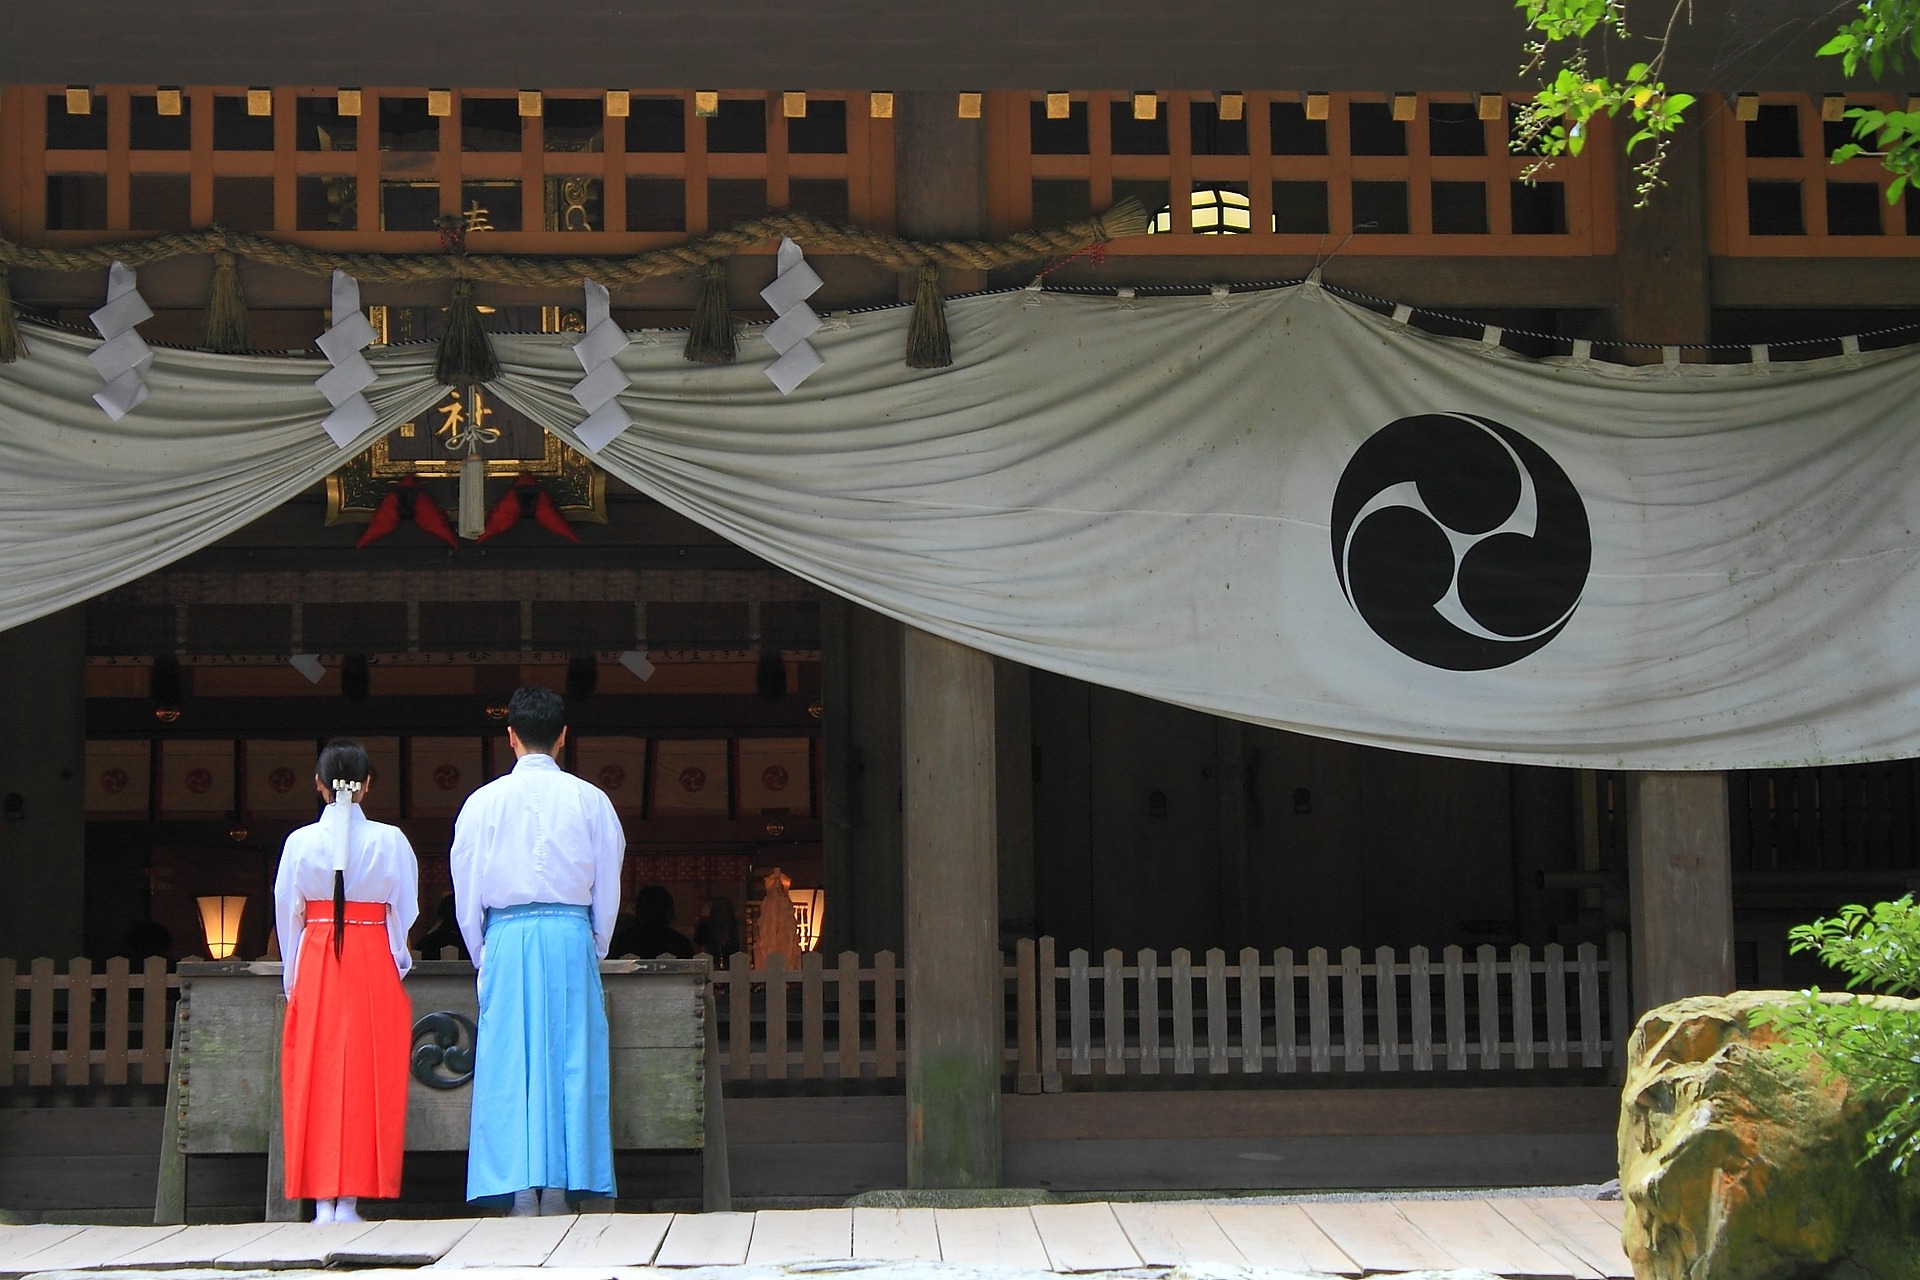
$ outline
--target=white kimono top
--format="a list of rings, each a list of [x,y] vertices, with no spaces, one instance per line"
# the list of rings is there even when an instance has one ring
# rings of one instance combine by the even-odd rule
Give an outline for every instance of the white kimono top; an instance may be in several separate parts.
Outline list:
[[[274,884],[276,921],[284,965],[284,987],[289,996],[294,988],[307,902],[332,903],[335,837],[340,821],[350,822],[348,853],[344,879],[348,902],[385,902],[390,949],[399,972],[404,978],[413,963],[407,936],[418,915],[418,870],[415,855],[404,833],[398,827],[366,819],[358,804],[339,806],[328,804],[318,822],[291,832],[286,839]]]
[[[485,909],[536,902],[588,905],[597,955],[606,957],[618,911],[625,834],[611,802],[602,789],[564,771],[549,755],[529,753],[519,759],[510,773],[479,788],[467,798],[456,821],[449,862],[458,922],[476,968],[483,964]]]

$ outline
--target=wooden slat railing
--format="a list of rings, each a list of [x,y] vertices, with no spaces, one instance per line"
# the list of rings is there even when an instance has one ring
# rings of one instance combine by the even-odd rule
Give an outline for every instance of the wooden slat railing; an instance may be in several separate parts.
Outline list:
[[[748,955],[736,954],[713,974],[721,1059],[726,1080],[774,1082],[805,1080],[851,1081],[895,1078],[903,1072],[904,983],[892,952],[881,951],[867,968],[855,952],[842,952],[830,969],[821,953],[805,953],[799,970],[788,969],[782,956],[770,956],[767,968],[752,969]]]
[[[146,1084],[164,1084],[169,1058],[171,994],[179,985],[162,958],[147,958],[140,970],[132,970],[126,958],[115,957],[96,972],[87,958],[69,960],[65,972],[57,972],[50,957],[32,960],[23,974],[13,959],[0,958],[0,989],[11,1001],[0,1045],[0,1085],[29,1087]]]
[[[1007,1060],[1023,1093],[1058,1090],[1063,1075],[1319,1073],[1470,1071],[1615,1068],[1631,1026],[1625,936],[1615,933],[1605,947],[1547,945],[1537,960],[1528,946],[1442,949],[1437,967],[1427,948],[1415,947],[1401,960],[1392,948],[1307,951],[1303,962],[1287,947],[1266,956],[1248,947],[1231,963],[1221,949],[1207,951],[1198,966],[1187,949],[1174,950],[1164,966],[1152,948],[1128,958],[1116,949],[1095,958],[1077,948],[1058,966],[1053,938],[1019,942],[1008,976],[1015,998],[1015,1028]]]
[[[1446,947],[1436,961],[1424,947],[1398,958],[1392,949],[1294,952],[1206,952],[1198,965],[1188,951],[1122,953],[1073,950],[1060,965],[1052,937],[1020,941],[1005,976],[1008,1023],[1005,1063],[1021,1092],[1058,1090],[1064,1076],[1521,1070],[1613,1067],[1630,1026],[1624,936],[1614,934],[1603,956],[1595,945],[1511,949]],[[904,974],[891,951],[863,959],[845,951],[833,959],[810,952],[796,971],[775,958],[762,970],[738,953],[713,973],[722,1072],[728,1081],[762,1082],[887,1080],[904,1074]],[[109,959],[98,972],[87,959],[71,960],[62,974],[44,957],[19,972],[16,962],[0,958],[0,989],[14,999],[0,1042],[0,1087],[164,1084],[169,1055],[170,1005],[179,981],[157,957],[133,972],[124,958]]]

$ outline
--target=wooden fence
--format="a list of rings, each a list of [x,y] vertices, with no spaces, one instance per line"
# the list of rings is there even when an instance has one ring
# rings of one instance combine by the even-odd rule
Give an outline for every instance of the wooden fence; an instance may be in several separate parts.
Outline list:
[[[1245,948],[1230,965],[1224,952],[1158,954],[1072,951],[1060,966],[1054,939],[1022,940],[1005,970],[1006,1066],[1020,1092],[1057,1091],[1068,1077],[1613,1068],[1630,1024],[1624,935],[1614,934],[1603,956],[1596,946],[1530,948],[1413,950],[1400,957],[1391,949],[1263,953]],[[866,962],[846,951],[828,968],[826,956],[809,952],[797,970],[778,961],[757,970],[739,953],[713,975],[723,1077],[738,1082],[893,1080],[904,1073],[905,974],[889,951]],[[8,1034],[0,1037],[0,1085],[164,1084],[168,1053],[170,994],[179,982],[157,958],[135,973],[118,957],[98,971],[81,958],[57,974],[50,959],[34,960],[24,973],[0,959],[0,990],[14,993]]]
[[[23,974],[12,959],[0,958],[0,990],[12,999],[0,1045],[0,1085],[65,1086],[144,1084],[164,1085],[169,1061],[172,995],[180,984],[161,957],[150,958],[135,972],[125,958],[115,957],[97,971],[85,957],[69,960],[65,973],[56,973],[51,958],[34,959]]]
[[[1358,948],[1308,950],[1302,964],[1287,947],[1268,955],[1247,947],[1232,964],[1215,948],[1197,966],[1188,950],[1174,950],[1163,966],[1154,950],[1141,950],[1130,962],[1119,950],[1107,950],[1096,967],[1086,950],[1077,949],[1058,967],[1053,938],[1019,942],[1013,971],[1019,1014],[1012,1053],[1020,1092],[1055,1091],[1064,1075],[1227,1074],[1559,1069],[1612,1067],[1631,1024],[1624,934],[1609,936],[1605,959],[1594,944],[1544,946],[1537,960],[1526,945],[1477,948],[1470,959],[1460,946],[1444,947],[1437,961],[1425,947],[1414,947],[1402,959],[1385,946],[1366,956]]]

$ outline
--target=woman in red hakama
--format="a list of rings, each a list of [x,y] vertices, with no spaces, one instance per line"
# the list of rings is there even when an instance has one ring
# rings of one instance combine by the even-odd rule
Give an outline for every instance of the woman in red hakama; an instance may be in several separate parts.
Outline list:
[[[315,786],[328,803],[320,821],[288,836],[274,890],[286,963],[287,1004],[281,1062],[286,1196],[316,1201],[316,1221],[359,1221],[358,1197],[394,1198],[401,1188],[412,1014],[400,980],[412,963],[405,939],[417,913],[417,867],[411,847],[398,828],[366,820],[359,806],[372,774],[365,751],[356,742],[336,741],[322,751]]]

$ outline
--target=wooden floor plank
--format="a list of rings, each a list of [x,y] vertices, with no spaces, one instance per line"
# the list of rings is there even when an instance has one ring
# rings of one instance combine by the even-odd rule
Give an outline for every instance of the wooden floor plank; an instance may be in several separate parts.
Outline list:
[[[1042,1271],[1050,1269],[1050,1262],[1030,1212],[1025,1208],[989,1208],[955,1209],[940,1208],[935,1210],[943,1261],[968,1265],[1015,1266]]]
[[[151,1266],[160,1267],[211,1266],[226,1253],[251,1243],[275,1231],[282,1223],[252,1223],[202,1224],[188,1226],[125,1254],[114,1260],[117,1267]]]
[[[458,1269],[541,1266],[574,1225],[574,1215],[553,1215],[549,1216],[482,1218],[457,1243],[432,1265],[437,1269]]]
[[[853,1210],[853,1258],[864,1261],[941,1261],[940,1245],[934,1210],[930,1208],[875,1208],[862,1207]]]
[[[1113,1204],[1113,1213],[1144,1265],[1170,1267],[1186,1265],[1202,1268],[1247,1266],[1248,1258],[1231,1242],[1204,1205],[1194,1204],[1141,1202]]]
[[[0,1236],[0,1276],[14,1276],[23,1274],[35,1268],[25,1265],[33,1256],[86,1230],[83,1225],[63,1224],[28,1224],[8,1227],[4,1236]]]
[[[1327,1202],[1302,1205],[1305,1212],[1355,1262],[1368,1272],[1397,1272],[1454,1269],[1462,1264],[1385,1202],[1365,1202]]]
[[[1394,1202],[1392,1207],[1463,1265],[1510,1278],[1534,1277],[1572,1280],[1573,1270],[1559,1258],[1543,1250],[1485,1201],[1449,1199]]]
[[[1350,1276],[1362,1275],[1364,1270],[1337,1245],[1298,1205],[1236,1205],[1216,1204],[1207,1207],[1210,1215],[1252,1266]]]
[[[750,1213],[675,1214],[653,1263],[657,1267],[678,1267],[736,1265],[744,1264],[753,1232],[755,1215]]]
[[[1547,1219],[1521,1199],[1503,1197],[1487,1201],[1495,1211],[1524,1233],[1540,1248],[1568,1266],[1577,1280],[1602,1280],[1603,1272],[1588,1263],[1581,1252]]]
[[[674,1216],[667,1213],[642,1214],[584,1214],[579,1216],[566,1236],[547,1259],[546,1266],[645,1266],[652,1261]]]
[[[275,1225],[275,1229],[219,1256],[218,1263],[222,1268],[257,1267],[280,1270],[324,1267],[332,1253],[371,1231],[377,1224],[372,1222],[340,1223],[288,1222]]]
[[[121,1257],[183,1230],[179,1226],[165,1227],[93,1226],[84,1228],[33,1253],[6,1263],[5,1275],[22,1275],[28,1272],[99,1267],[114,1263]]]
[[[1603,1275],[1621,1280],[1631,1280],[1632,1270],[1621,1241],[1620,1229],[1606,1221],[1588,1207],[1588,1202],[1565,1197],[1545,1198],[1526,1197],[1520,1201],[1536,1212],[1554,1228],[1581,1259]]]
[[[746,1261],[747,1265],[772,1265],[821,1260],[846,1260],[852,1257],[853,1220],[851,1208],[824,1208],[803,1210],[764,1210],[757,1213]]]
[[[482,1219],[430,1220],[393,1220],[378,1222],[373,1229],[343,1244],[328,1255],[328,1265],[409,1266],[427,1266],[436,1262],[462,1240]]]
[[[1055,1272],[1078,1272],[1132,1269],[1143,1265],[1108,1203],[1092,1203],[1033,1206],[1030,1212]]]
[[[1617,1232],[1623,1228],[1624,1224],[1626,1206],[1623,1200],[1604,1201],[1600,1200],[1580,1201]]]

